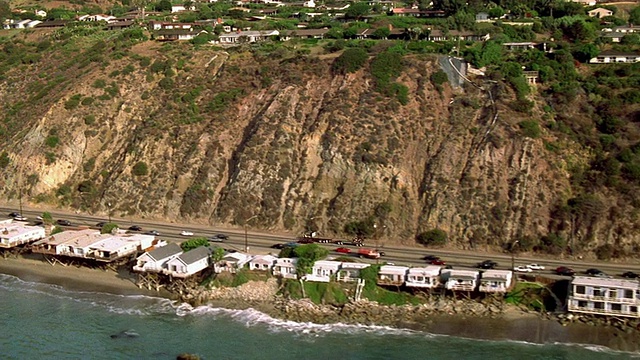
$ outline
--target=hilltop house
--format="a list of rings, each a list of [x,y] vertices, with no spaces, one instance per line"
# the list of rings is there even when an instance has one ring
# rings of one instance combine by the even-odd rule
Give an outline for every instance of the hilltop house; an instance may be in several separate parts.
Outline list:
[[[272,37],[280,35],[278,30],[265,30],[263,31],[238,31],[230,33],[220,34],[218,40],[220,44],[227,44],[250,43],[259,42],[267,40]]]
[[[361,270],[370,266],[370,264],[362,263],[343,262],[337,274],[336,279],[337,281],[348,282],[352,282],[356,281],[360,278],[360,274]]]
[[[445,283],[445,289],[455,291],[475,291],[478,284],[479,272],[474,270],[463,270],[445,269],[441,271],[441,276]]]
[[[183,254],[182,250],[178,244],[174,243],[170,243],[165,246],[155,249],[149,252],[146,252],[137,258],[136,263],[133,267],[133,271],[152,272],[162,272],[166,267],[166,263],[173,258]]]
[[[571,282],[571,290],[568,303],[568,310],[571,312],[577,312],[602,315],[618,316],[640,318],[640,282],[636,280],[605,278],[581,276],[575,276]]]
[[[380,269],[378,275],[378,279],[377,283],[380,285],[393,285],[400,286],[404,284],[406,275],[409,270],[409,268],[405,266],[383,265]]]
[[[171,259],[166,263],[166,268],[163,273],[174,277],[183,278],[193,275],[209,267],[210,265],[211,251],[210,247],[202,246],[183,253],[178,256]]]
[[[257,255],[252,258],[249,262],[249,269],[251,270],[270,271],[276,262],[277,257],[270,255]]]
[[[487,270],[482,272],[480,281],[479,290],[480,292],[489,293],[506,293],[512,284],[513,272],[508,270]]]
[[[616,63],[631,63],[640,62],[640,53],[625,52],[611,51],[604,51],[596,57],[593,58],[588,62],[593,64]]]
[[[278,258],[273,268],[272,272],[274,276],[279,276],[284,278],[293,279],[297,279],[297,272],[296,270],[297,258]]]
[[[321,282],[329,282],[334,274],[337,274],[342,262],[327,260],[320,260],[315,262],[312,268],[312,273],[306,275],[304,279],[308,281]]]
[[[406,286],[409,287],[430,288],[434,288],[440,286],[440,275],[441,267],[433,265],[428,265],[430,266],[413,268],[409,269],[406,281]]]
[[[592,10],[588,11],[588,16],[591,17],[601,18],[609,16],[613,16],[613,11],[603,8],[597,8]]]

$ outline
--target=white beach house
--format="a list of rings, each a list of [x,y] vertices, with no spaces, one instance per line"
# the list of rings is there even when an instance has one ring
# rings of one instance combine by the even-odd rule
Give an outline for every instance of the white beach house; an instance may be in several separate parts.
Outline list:
[[[202,246],[183,253],[178,256],[171,259],[167,262],[167,268],[162,272],[170,276],[181,278],[187,277],[195,274],[205,269],[210,266],[211,250],[209,247]]]
[[[72,244],[76,241],[80,242],[80,239],[89,239],[87,238],[95,239],[95,237],[100,235],[100,230],[86,229],[85,230],[75,231],[70,230],[61,232],[50,236],[34,244],[32,252],[56,255],[78,256],[76,252],[68,243]]]
[[[337,261],[325,260],[320,260],[315,262],[312,268],[312,273],[305,276],[305,280],[309,281],[320,282],[329,282],[332,276],[338,273],[342,262]]]
[[[236,273],[240,269],[246,265],[252,258],[252,256],[248,254],[239,252],[234,252],[232,253],[228,253],[223,256],[222,259],[214,264],[214,272],[219,273],[225,272]]]
[[[512,284],[513,272],[508,270],[487,270],[482,272],[480,281],[479,290],[480,292],[491,293],[506,293]]]
[[[249,269],[252,270],[266,271],[270,271],[275,264],[276,263],[277,257],[270,255],[257,255],[252,258],[249,262]]]
[[[479,271],[473,270],[464,270],[446,269],[441,270],[441,277],[445,284],[445,289],[455,291],[475,291],[478,285]]]
[[[44,228],[37,226],[29,226],[8,222],[0,225],[0,247],[5,248],[11,248],[20,245],[33,242],[45,238],[45,232]]]
[[[297,263],[297,258],[278,258],[273,268],[272,272],[274,276],[279,276],[284,278],[293,279],[297,279],[297,271],[296,267]]]
[[[360,278],[360,274],[361,270],[370,266],[370,264],[362,263],[343,262],[341,265],[336,277],[336,281],[349,282],[355,282]]]
[[[162,272],[166,267],[166,263],[173,258],[182,254],[183,252],[179,245],[175,243],[170,243],[165,246],[146,252],[137,258],[136,263],[133,268],[134,271],[149,272]]]
[[[410,269],[406,266],[384,265],[380,267],[378,275],[378,281],[377,281],[379,285],[394,285],[398,286],[403,285],[406,279],[406,275]]]
[[[571,292],[568,303],[568,310],[572,312],[640,318],[640,280],[604,278],[581,276],[576,276],[572,279],[571,286]]]
[[[434,265],[430,265],[425,267],[418,267],[409,269],[407,276],[406,282],[406,286],[409,287],[427,288],[430,289],[440,286],[440,275],[441,267]]]

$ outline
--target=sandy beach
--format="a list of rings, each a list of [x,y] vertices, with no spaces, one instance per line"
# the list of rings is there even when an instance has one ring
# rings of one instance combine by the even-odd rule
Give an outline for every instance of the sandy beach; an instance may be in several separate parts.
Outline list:
[[[534,343],[557,343],[590,344],[602,346],[617,350],[632,352],[640,352],[640,338],[637,331],[622,330],[611,326],[594,326],[581,323],[572,323],[565,326],[552,319],[546,319],[539,314],[525,312],[513,307],[495,318],[445,314],[431,315],[427,317],[415,317],[409,321],[389,319],[383,324],[437,334],[484,340],[499,340],[522,341]],[[124,295],[144,295],[176,299],[176,295],[166,292],[157,292],[139,288],[135,285],[135,275],[125,270],[118,272],[72,266],[52,265],[45,261],[38,255],[33,254],[25,257],[17,257],[0,258],[0,273],[12,275],[26,281],[54,284],[72,290],[102,292]],[[235,299],[207,300],[208,306],[236,309],[254,308],[276,318],[288,318],[271,302],[248,302]]]

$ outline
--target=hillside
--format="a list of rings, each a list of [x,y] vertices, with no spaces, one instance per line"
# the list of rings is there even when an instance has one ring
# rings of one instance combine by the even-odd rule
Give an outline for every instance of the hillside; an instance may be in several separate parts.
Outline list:
[[[476,84],[455,88],[435,80],[443,62],[438,55],[406,52],[396,62],[394,42],[370,42],[366,64],[353,72],[337,71],[334,62],[346,51],[312,41],[254,45],[225,49],[207,45],[153,42],[142,29],[106,32],[97,27],[76,27],[59,30],[29,30],[2,42],[0,133],[1,196],[16,202],[22,190],[23,201],[107,214],[110,202],[113,214],[242,226],[249,218],[251,227],[296,232],[318,230],[322,235],[345,237],[358,233],[383,243],[413,243],[419,235],[436,228],[448,234],[447,246],[462,248],[491,247],[509,249],[517,239],[523,249],[559,253],[570,247],[575,254],[595,251],[604,256],[634,256],[640,245],[638,213],[640,176],[629,176],[631,165],[639,162],[638,103],[607,109],[617,118],[606,133],[594,95],[579,89],[572,96],[558,97],[572,90],[550,90],[548,83],[537,86],[527,97],[532,106],[523,112],[508,80],[491,76],[472,79]],[[592,76],[592,68],[580,68],[583,84]],[[619,161],[624,148],[629,160]]]

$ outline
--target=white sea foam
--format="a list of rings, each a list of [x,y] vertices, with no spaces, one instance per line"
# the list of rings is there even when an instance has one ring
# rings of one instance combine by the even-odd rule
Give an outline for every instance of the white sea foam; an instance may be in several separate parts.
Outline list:
[[[267,314],[251,308],[243,310],[221,308],[206,306],[201,306],[194,308],[187,304],[180,304],[176,309],[177,316],[200,316],[204,315],[228,317],[248,327],[258,326],[262,326],[275,333],[282,332],[288,332],[296,335],[316,337],[325,335],[330,333],[349,334],[361,334],[366,333],[382,335],[391,335],[404,336],[417,334],[431,336],[433,335],[406,329],[399,329],[386,326],[347,324],[342,323],[322,324],[318,324],[310,322],[298,322],[273,318]]]

